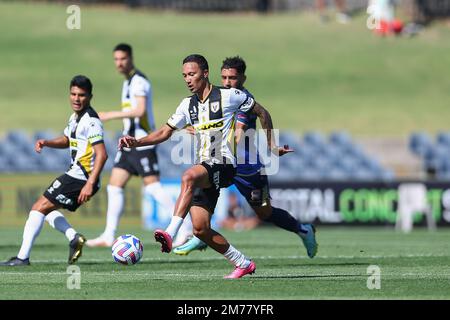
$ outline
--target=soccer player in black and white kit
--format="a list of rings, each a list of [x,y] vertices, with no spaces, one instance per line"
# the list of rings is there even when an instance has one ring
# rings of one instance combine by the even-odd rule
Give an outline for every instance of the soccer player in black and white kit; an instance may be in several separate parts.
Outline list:
[[[210,221],[220,193],[220,188],[231,186],[236,170],[236,159],[234,153],[234,134],[235,114],[239,111],[248,113],[253,112],[260,117],[263,129],[273,129],[269,113],[250,96],[241,90],[216,87],[210,84],[208,77],[209,71],[208,63],[203,56],[194,54],[187,57],[183,61],[183,77],[189,89],[194,95],[182,100],[176,111],[169,119],[164,126],[144,138],[138,139],[128,136],[122,137],[119,141],[119,148],[126,147],[135,147],[158,144],[170,138],[174,131],[192,124],[201,137],[198,146],[196,164],[184,172],[182,178],[181,191],[176,203],[174,214],[170,223],[166,230],[155,230],[155,239],[162,244],[162,252],[170,252],[172,248],[172,240],[176,235],[186,215],[190,211],[194,234],[235,265],[235,270],[224,278],[239,278],[256,270],[256,264],[235,248],[220,234],[211,228]],[[271,148],[279,148],[270,144]]]
[[[98,238],[88,240],[87,245],[91,247],[110,247],[115,239],[115,235],[124,207],[124,188],[132,175],[139,175],[143,180],[145,193],[150,195],[170,212],[174,211],[174,203],[170,196],[164,190],[159,180],[159,169],[155,146],[145,146],[134,149],[125,149],[117,152],[114,162],[114,166],[107,189],[108,201],[106,229]],[[113,55],[116,68],[125,77],[122,90],[122,111],[99,112],[100,120],[105,121],[115,119],[123,119],[123,134],[132,136],[138,139],[144,137],[155,129],[152,100],[152,90],[150,82],[145,75],[134,67],[132,48],[127,44],[118,44],[113,51]]]
[[[92,96],[92,84],[88,78],[80,75],[73,78],[70,83],[70,98],[71,106],[74,112],[71,116],[63,136],[50,140],[41,139],[36,142],[35,147],[36,152],[40,153],[44,147],[57,148],[70,148],[71,160],[71,166],[67,172],[54,180],[45,192],[33,205],[24,228],[23,241],[18,255],[0,264],[4,266],[18,266],[30,264],[29,257],[34,242],[41,230],[45,220],[54,228],[65,234],[69,241],[69,264],[75,263],[81,255],[83,245],[87,240],[73,229],[59,210],[63,208],[73,212],[82,204],[89,200],[100,188],[100,174],[107,159],[107,153],[103,141],[103,126],[97,114],[90,104]]]

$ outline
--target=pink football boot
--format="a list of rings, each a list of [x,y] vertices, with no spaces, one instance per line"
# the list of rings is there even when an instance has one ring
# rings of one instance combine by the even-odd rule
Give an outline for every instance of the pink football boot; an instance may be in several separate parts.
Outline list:
[[[172,249],[172,239],[170,235],[166,232],[158,229],[159,230],[155,230],[154,235],[156,241],[160,243],[161,243],[161,251],[163,252],[170,253]]]
[[[234,271],[228,275],[223,277],[225,278],[223,279],[237,279],[242,277],[248,274],[252,274],[255,272],[256,268],[256,264],[252,261],[251,262],[247,268],[245,268],[235,267]]]

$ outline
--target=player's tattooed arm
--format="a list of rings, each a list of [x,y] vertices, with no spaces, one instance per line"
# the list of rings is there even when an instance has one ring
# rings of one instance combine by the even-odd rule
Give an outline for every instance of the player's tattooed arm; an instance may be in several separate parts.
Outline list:
[[[138,139],[130,136],[125,136],[119,139],[118,148],[121,149],[124,147],[133,148],[143,146],[152,145],[156,145],[165,141],[169,139],[172,135],[175,129],[166,124],[164,126],[142,138]]]
[[[260,120],[261,126],[265,130],[267,139],[267,143],[269,148],[273,154],[281,156],[294,151],[287,145],[281,147],[277,146],[273,134],[273,124],[271,116],[269,112],[263,107],[255,101],[255,103],[253,107],[252,112],[256,114]]]
[[[252,112],[256,114],[260,120],[261,125],[264,130],[269,130],[270,132],[273,128],[273,124],[271,116],[269,112],[262,106],[257,102],[255,100],[255,103],[252,109]]]
[[[255,101],[252,111],[260,120],[261,126],[263,130],[265,130],[266,135],[267,139],[267,143],[270,150],[271,149],[275,146],[275,144],[272,132],[273,128],[273,124],[271,116],[269,112],[262,106],[257,102]]]
[[[44,147],[57,148],[61,149],[70,147],[69,146],[69,138],[66,136],[62,136],[57,138],[49,140],[41,139],[37,140],[35,144],[35,151],[39,153],[41,152]]]

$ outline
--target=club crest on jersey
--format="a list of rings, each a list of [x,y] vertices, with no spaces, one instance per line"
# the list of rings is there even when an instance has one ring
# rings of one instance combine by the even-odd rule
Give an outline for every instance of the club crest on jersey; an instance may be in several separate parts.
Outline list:
[[[218,112],[220,107],[220,103],[218,101],[216,102],[212,102],[210,105],[211,111],[214,113]]]

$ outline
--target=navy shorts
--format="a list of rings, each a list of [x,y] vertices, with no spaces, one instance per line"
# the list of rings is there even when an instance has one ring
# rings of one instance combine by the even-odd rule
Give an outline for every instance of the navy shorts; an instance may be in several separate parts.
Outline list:
[[[143,177],[154,175],[159,175],[159,169],[157,156],[156,152],[156,148],[149,149],[143,150],[137,150],[134,148],[129,151],[118,151],[115,158],[114,163],[114,168],[120,168],[125,170],[129,172],[130,174]]]
[[[247,202],[253,207],[259,207],[263,206],[268,205],[270,198],[269,185],[267,175],[261,175],[259,172],[255,174],[248,176],[240,176],[236,175],[234,178],[234,184],[242,195],[246,198]]]

